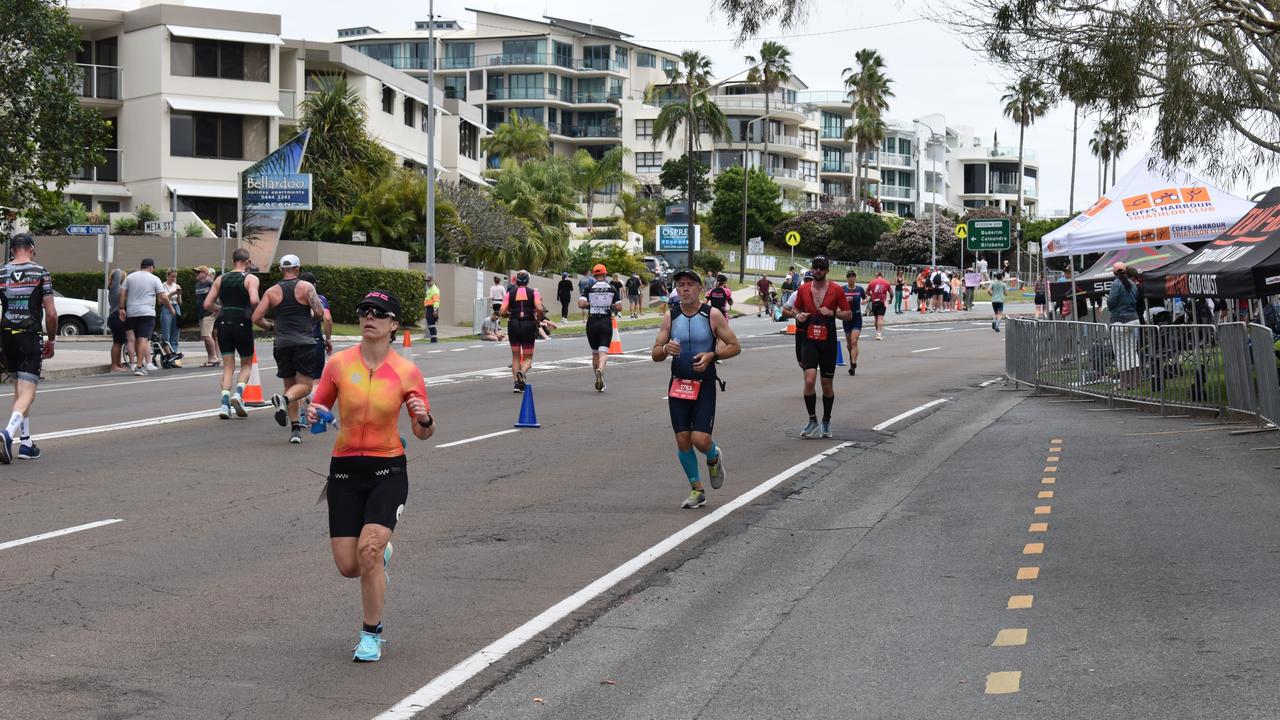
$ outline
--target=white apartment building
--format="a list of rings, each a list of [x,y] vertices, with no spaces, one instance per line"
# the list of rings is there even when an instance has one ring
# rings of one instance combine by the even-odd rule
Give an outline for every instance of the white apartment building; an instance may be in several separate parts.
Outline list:
[[[68,197],[107,212],[129,211],[145,203],[163,213],[170,211],[176,193],[178,211],[192,212],[220,227],[235,221],[238,174],[279,146],[282,128],[297,124],[299,106],[318,74],[342,72],[365,100],[370,133],[407,164],[425,166],[426,138],[421,119],[427,92],[424,84],[340,46],[281,39],[279,16],[159,3],[128,11],[71,7],[70,20],[81,29],[83,39],[76,59],[82,70],[81,101],[112,121],[112,138],[101,166],[85,168],[64,191]],[[480,114],[470,107],[441,108],[442,95],[437,93],[437,111],[442,114],[436,155],[444,175],[481,181],[478,145]],[[393,111],[385,111],[388,97]]]
[[[956,137],[953,146],[949,137],[948,164],[954,181],[949,189],[948,200],[955,207],[996,207],[1005,212],[1013,212],[1017,206],[1018,190],[1017,186],[1019,161],[1017,146],[996,146],[994,133],[990,141],[978,136],[971,127],[962,126],[955,128]],[[1026,216],[1035,217],[1039,214],[1038,163],[1034,149],[1025,148],[1023,155],[1023,202]]]

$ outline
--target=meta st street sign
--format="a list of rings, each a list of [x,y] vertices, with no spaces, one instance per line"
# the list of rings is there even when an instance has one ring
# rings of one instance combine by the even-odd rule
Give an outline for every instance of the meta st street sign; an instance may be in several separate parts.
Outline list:
[[[65,229],[66,235],[79,235],[90,236],[109,233],[110,229],[110,225],[68,225]]]
[[[985,219],[972,219],[967,222],[968,237],[966,242],[968,251],[1002,251],[1007,250],[1011,247],[1010,234],[1010,220],[1006,218],[989,218]]]

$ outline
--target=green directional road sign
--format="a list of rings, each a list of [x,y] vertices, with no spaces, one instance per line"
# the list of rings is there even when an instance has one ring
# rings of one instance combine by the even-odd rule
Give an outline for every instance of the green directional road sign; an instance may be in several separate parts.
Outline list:
[[[968,235],[966,248],[970,251],[1001,251],[1008,250],[1011,245],[1010,222],[1009,218],[989,218],[985,219],[972,219],[967,222]]]

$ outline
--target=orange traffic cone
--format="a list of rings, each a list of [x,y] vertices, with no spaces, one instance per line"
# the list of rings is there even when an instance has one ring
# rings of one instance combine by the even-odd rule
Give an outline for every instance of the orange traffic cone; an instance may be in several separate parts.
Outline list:
[[[250,378],[242,396],[243,401],[246,406],[257,407],[263,407],[268,404],[264,399],[260,376],[258,361],[255,348],[252,360]]]
[[[407,360],[413,361],[412,343],[410,330],[403,330],[403,341],[401,346],[399,349],[399,354]]]
[[[789,335],[795,335],[797,331],[796,323],[794,317],[790,319],[790,320],[785,332]]]
[[[616,316],[612,320],[612,338],[608,350],[609,355],[623,354]]]

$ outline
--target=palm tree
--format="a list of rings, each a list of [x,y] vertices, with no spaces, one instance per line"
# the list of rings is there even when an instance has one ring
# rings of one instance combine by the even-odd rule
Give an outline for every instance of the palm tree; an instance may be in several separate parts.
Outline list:
[[[631,151],[622,146],[616,146],[607,152],[598,160],[593,157],[584,149],[579,149],[573,157],[574,175],[574,185],[576,190],[585,195],[587,227],[588,231],[593,230],[593,217],[594,197],[596,192],[614,185],[631,184],[635,182],[635,177],[623,169],[622,163],[624,156]]]
[[[1047,113],[1053,102],[1053,98],[1042,82],[1030,76],[1023,76],[1014,84],[1006,87],[1006,93],[1001,99],[1004,103],[1003,114],[1019,125],[1019,160],[1017,184],[1017,206],[1016,213],[1020,227],[1023,207],[1024,148],[1025,128]]]
[[[1116,178],[1118,166],[1118,159],[1121,153],[1127,149],[1128,141],[1128,134],[1119,122],[1112,122],[1111,144],[1112,158],[1111,168],[1112,174],[1112,185],[1116,184]]]
[[[855,183],[855,194],[858,198],[858,207],[862,208],[862,192],[864,161],[863,153],[870,148],[864,144],[869,141],[878,144],[883,140],[883,113],[889,108],[889,99],[895,96],[890,87],[893,81],[884,74],[885,62],[876,50],[865,48],[855,52],[856,67],[847,67],[841,72],[853,116],[854,122],[846,132],[846,139],[861,140],[863,144],[856,149],[858,166]],[[857,128],[862,127],[860,139]]]
[[[481,148],[485,153],[515,160],[519,164],[532,159],[537,160],[546,159],[550,154],[549,136],[546,126],[534,120],[515,115],[509,121],[498,126],[491,135],[481,140]]]
[[[783,44],[773,41],[766,41],[761,45],[759,58],[748,54],[744,60],[753,66],[747,75],[746,81],[759,87],[765,96],[765,112],[763,117],[767,118],[770,113],[770,94],[776,91],[782,83],[790,79],[793,72],[789,63],[790,51]],[[771,167],[768,158],[769,129],[767,120],[765,120],[762,163],[766,169]]]

